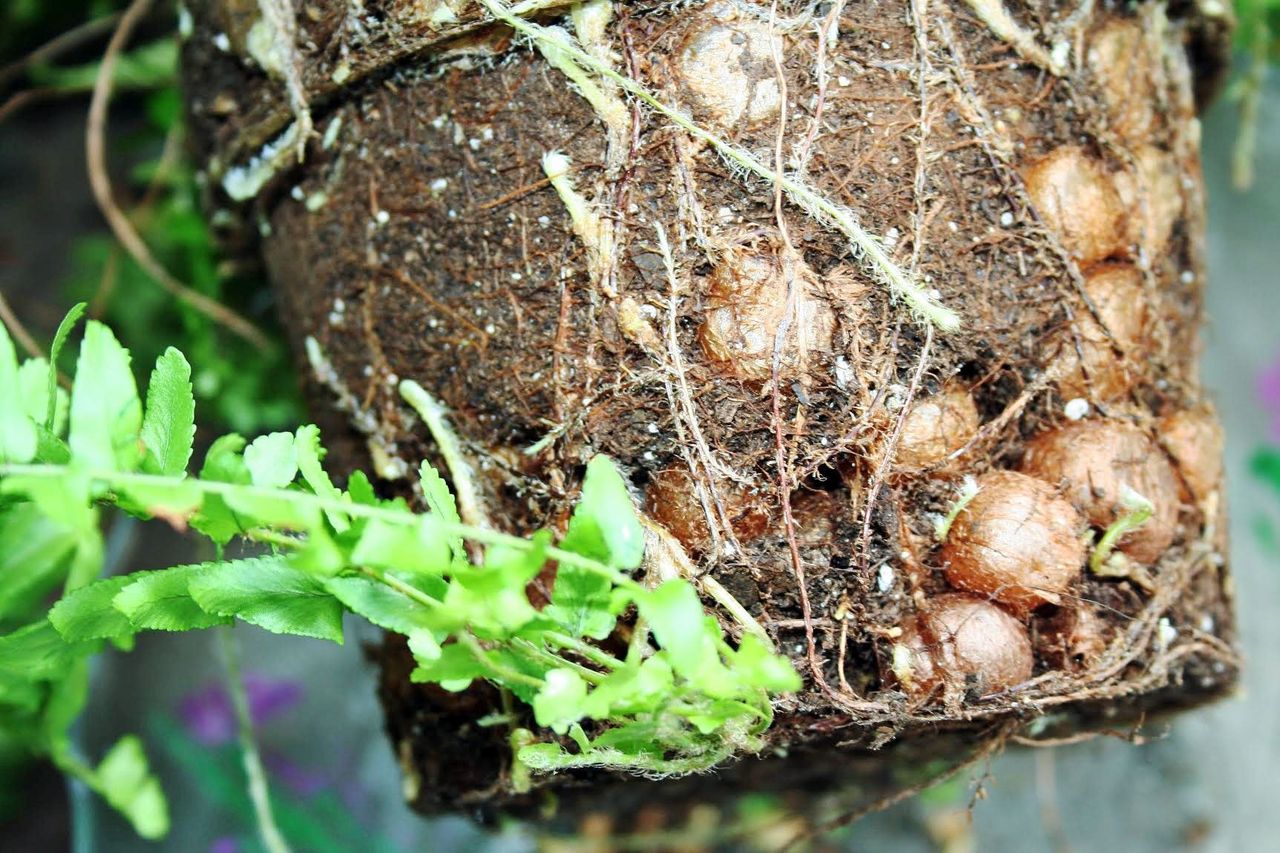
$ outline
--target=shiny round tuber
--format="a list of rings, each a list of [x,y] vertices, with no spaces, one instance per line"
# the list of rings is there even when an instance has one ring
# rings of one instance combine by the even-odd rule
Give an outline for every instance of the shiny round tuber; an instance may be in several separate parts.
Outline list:
[[[1029,444],[1020,470],[1045,482],[1065,489],[1065,497],[1097,527],[1106,528],[1126,512],[1121,502],[1128,488],[1150,501],[1154,509],[1152,518],[1120,539],[1117,547],[1133,560],[1148,564],[1156,562],[1172,543],[1175,537],[1179,502],[1177,481],[1171,465],[1158,446],[1139,428],[1125,421],[1099,419],[1070,424],[1038,435]]]
[[[1079,146],[1061,146],[1022,171],[1028,194],[1036,210],[1050,231],[1057,235],[1066,251],[1083,266],[1125,253],[1128,242],[1127,211],[1119,195],[1115,178],[1098,159]]]
[[[1034,659],[1026,627],[1003,609],[980,596],[949,592],[927,601],[914,618],[905,623],[892,651],[891,668],[885,680],[897,685],[914,698],[927,696],[940,688],[951,697],[969,694],[985,695],[1013,687],[1027,680],[1032,675]]]
[[[994,471],[977,479],[978,492],[958,514],[941,549],[948,582],[955,588],[992,597],[1022,618],[1044,603],[1058,603],[1079,576],[1087,554],[1081,536],[1086,524],[1070,503],[1059,497],[1052,486],[1031,476],[1011,471]]]

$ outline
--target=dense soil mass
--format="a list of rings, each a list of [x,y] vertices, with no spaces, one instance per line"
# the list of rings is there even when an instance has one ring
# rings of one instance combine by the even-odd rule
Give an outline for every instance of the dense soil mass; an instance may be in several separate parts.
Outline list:
[[[1229,691],[1236,674],[1229,578],[1224,559],[1216,423],[1197,379],[1203,228],[1194,78],[1227,25],[1183,5],[948,1],[612,3],[569,20],[564,3],[523,3],[537,21],[572,31],[588,53],[696,122],[694,134],[597,75],[591,95],[472,2],[300,2],[295,28],[267,51],[251,36],[257,3],[190,3],[195,24],[185,44],[190,114],[208,162],[211,202],[253,225],[331,444],[346,436],[342,464],[372,463],[390,492],[412,493],[407,475],[436,450],[395,386],[411,377],[445,403],[477,469],[487,519],[514,533],[564,525],[587,459],[603,451],[617,459],[665,547],[735,597],[794,660],[807,688],[778,702],[768,750],[707,777],[656,782],[582,772],[538,779],[531,794],[512,791],[505,729],[476,725],[498,702],[487,687],[450,695],[408,683],[412,659],[396,637],[382,650],[382,696],[413,804],[425,811],[538,813],[555,791],[564,815],[599,809],[632,817],[642,803],[691,805],[745,790],[779,790],[803,802],[853,783],[864,801],[1013,739],[1119,727]],[[889,262],[960,318],[954,331],[930,326],[885,286],[882,263],[724,150],[783,173],[879,239]],[[1090,542],[1132,509],[1131,491],[1153,504],[1153,518],[1099,555]],[[303,135],[305,163],[277,160]]]

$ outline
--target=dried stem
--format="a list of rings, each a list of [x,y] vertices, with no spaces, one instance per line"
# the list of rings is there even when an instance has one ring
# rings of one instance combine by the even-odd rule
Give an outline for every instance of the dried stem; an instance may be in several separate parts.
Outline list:
[[[114,70],[121,51],[138,23],[144,18],[153,0],[134,0],[121,17],[104,54],[94,86],[88,116],[86,135],[86,153],[90,183],[97,204],[115,236],[144,271],[172,295],[211,320],[263,350],[270,345],[270,339],[252,323],[224,305],[180,282],[156,260],[128,218],[115,202],[106,161],[105,144],[108,107],[112,90]]]

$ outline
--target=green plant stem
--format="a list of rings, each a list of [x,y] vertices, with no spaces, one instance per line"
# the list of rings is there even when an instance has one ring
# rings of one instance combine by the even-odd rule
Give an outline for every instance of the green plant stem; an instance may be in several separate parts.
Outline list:
[[[528,659],[553,668],[571,669],[585,681],[596,686],[605,680],[605,676],[577,662],[563,658],[539,647],[530,641],[518,637],[509,641],[509,648],[513,651],[522,655]]]
[[[1241,82],[1239,114],[1239,126],[1232,154],[1232,173],[1233,185],[1237,191],[1246,191],[1252,187],[1255,177],[1255,165],[1259,107],[1268,66],[1267,54],[1271,39],[1265,13],[1259,12],[1253,22],[1254,36],[1249,51],[1250,59],[1248,68]]]
[[[600,666],[611,669],[617,669],[623,667],[623,662],[615,657],[592,645],[569,635],[553,631],[547,631],[543,635],[547,642],[562,648],[570,650]]]
[[[248,783],[248,792],[254,808],[260,837],[268,853],[290,853],[291,849],[280,831],[273,814],[266,774],[254,736],[252,720],[240,669],[238,645],[232,628],[226,627],[218,630],[228,689],[237,721],[239,746]]]
[[[540,689],[545,686],[545,681],[507,667],[492,660],[488,655],[487,651],[476,637],[467,631],[461,631],[457,633],[457,642],[466,647],[477,660],[499,677],[509,683],[517,683]]]
[[[193,488],[202,493],[234,498],[274,498],[323,511],[339,512],[354,517],[379,520],[387,523],[408,526],[421,523],[422,517],[409,511],[355,503],[296,490],[196,479],[182,479],[174,477],[119,471],[81,471],[66,465],[42,464],[0,464],[0,480],[10,476],[58,479],[74,473],[106,486],[108,490],[120,489],[127,492],[130,485],[141,487]],[[433,518],[432,522],[446,533],[486,545],[501,545],[528,552],[535,546],[530,540],[479,526],[449,522]],[[633,591],[640,591],[643,587],[628,575],[596,560],[552,546],[546,548],[547,558],[582,569],[605,578],[615,585]]]

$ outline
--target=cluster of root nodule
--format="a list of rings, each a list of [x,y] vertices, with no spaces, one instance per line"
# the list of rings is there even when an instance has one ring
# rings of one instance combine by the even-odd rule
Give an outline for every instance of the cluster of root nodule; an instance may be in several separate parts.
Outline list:
[[[884,240],[888,256],[962,318],[960,331],[927,333],[841,235],[726,163],[715,147],[637,106],[627,127],[607,126],[556,68],[497,33],[359,87],[315,121],[327,130],[288,194],[260,201],[271,228],[264,249],[294,335],[313,337],[325,359],[317,377],[355,417],[384,476],[394,478],[434,451],[394,388],[410,377],[444,401],[474,463],[490,519],[516,531],[564,524],[586,458],[606,451],[628,471],[644,511],[683,547],[692,574],[712,576],[793,658],[809,688],[778,703],[776,741],[878,743],[919,723],[1001,720],[1083,702],[1221,693],[1234,678],[1230,602],[1219,537],[1217,425],[1195,378],[1202,235],[1195,114],[1181,25],[1153,2],[1127,17],[1109,11],[1021,25],[1072,53],[1064,77],[1039,70],[957,3],[777,3],[715,3],[614,5],[615,17],[588,50],[733,147],[790,174]],[[1095,540],[1117,520],[1131,491],[1151,502],[1153,518],[1119,540],[1105,576],[1086,570]],[[389,712],[423,768],[434,748],[416,735],[439,699],[417,692]],[[540,166],[546,152],[562,151],[574,166],[552,186]],[[968,493],[941,541],[934,531]],[[480,737],[466,725],[440,737]]]

